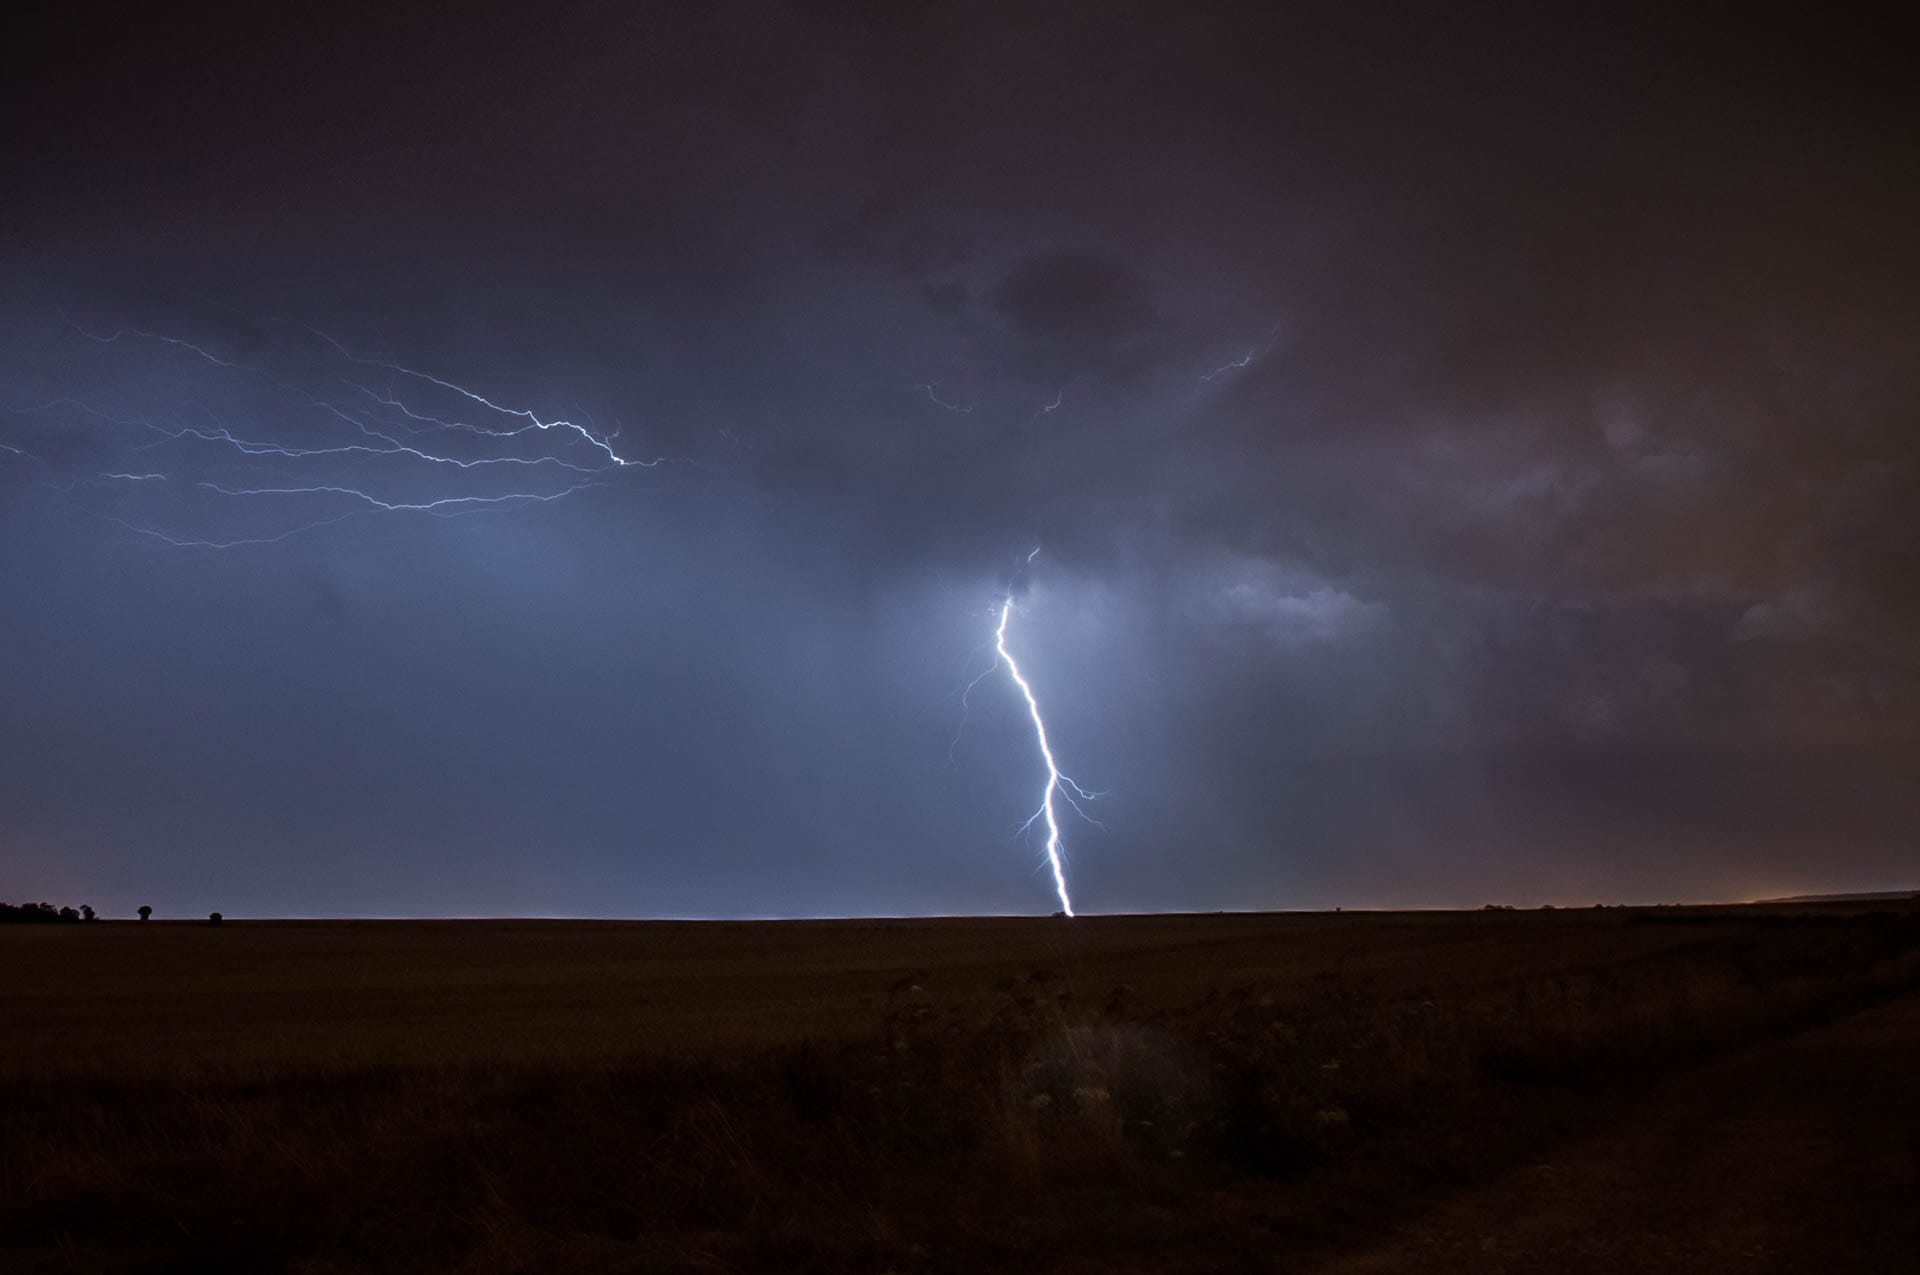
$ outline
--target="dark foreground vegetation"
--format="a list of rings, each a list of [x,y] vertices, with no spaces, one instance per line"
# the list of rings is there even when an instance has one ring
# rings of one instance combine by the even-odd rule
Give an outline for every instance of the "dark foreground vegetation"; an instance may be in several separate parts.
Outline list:
[[[1102,962],[1079,948],[1017,970],[973,963],[884,972],[855,1026],[778,1041],[695,1048],[607,1039],[580,1052],[493,1057],[471,1045],[436,1059],[431,1042],[396,1035],[392,1061],[248,1053],[244,1013],[223,1037],[195,1027],[189,1048],[150,1024],[162,1056],[0,1053],[0,1267],[9,1270],[931,1271],[1268,1269],[1336,1256],[1420,1208],[1597,1122],[1659,1077],[1920,987],[1920,911],[1892,906],[1869,911],[1682,910],[1415,920],[1316,945],[1350,956],[1315,964],[1316,942],[1294,942],[1288,961],[1260,963],[1258,931],[1213,953],[1205,940],[1166,953],[1182,977],[1149,988],[1099,978]],[[291,958],[256,986],[295,1000],[342,994]],[[143,939],[221,944],[266,932],[237,923],[224,930],[121,927]],[[30,1032],[39,1005],[54,1039],[76,1039],[52,1010],[12,985],[8,1021]],[[1165,918],[1124,935],[1206,934],[1212,918]],[[1411,954],[1399,964],[1359,956],[1398,943]],[[94,1009],[114,1013],[113,980],[101,976]],[[1441,925],[1463,927],[1446,950],[1430,946]],[[317,941],[292,931],[260,953]],[[898,952],[874,939],[876,970]]]
[[[71,906],[58,906],[44,902],[31,902],[19,904],[0,902],[0,924],[61,924],[90,922],[95,920],[95,913],[89,905],[83,905],[77,909]]]

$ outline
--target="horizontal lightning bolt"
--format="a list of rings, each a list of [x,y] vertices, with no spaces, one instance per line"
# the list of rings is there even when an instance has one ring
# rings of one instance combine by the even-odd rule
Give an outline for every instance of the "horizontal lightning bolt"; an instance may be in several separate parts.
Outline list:
[[[334,337],[305,325],[294,325],[326,347],[326,357],[381,371],[482,412],[477,422],[413,404],[390,384],[384,390],[338,375],[329,383],[346,388],[354,397],[340,401],[279,378],[263,368],[232,360],[199,343],[130,325],[107,331],[90,330],[62,314],[66,326],[99,346],[143,341],[189,354],[215,368],[260,379],[276,393],[293,396],[322,419],[351,428],[352,441],[289,443],[230,427],[205,406],[183,405],[206,420],[152,419],[105,410],[75,398],[59,398],[35,407],[9,409],[19,415],[69,407],[101,423],[143,429],[155,437],[131,450],[146,452],[171,444],[205,443],[252,460],[405,462],[443,468],[452,473],[544,469],[576,476],[576,481],[553,490],[433,493],[406,499],[378,495],[357,482],[322,481],[245,485],[201,480],[191,485],[226,496],[292,499],[304,496],[330,496],[355,501],[362,507],[329,517],[309,519],[276,534],[229,538],[177,532],[76,506],[136,533],[169,545],[216,548],[277,543],[289,537],[365,514],[422,513],[443,517],[531,503],[551,503],[604,483],[596,479],[623,469],[653,469],[666,459],[635,457],[614,446],[619,430],[609,435],[586,423],[541,415],[420,369],[357,354]],[[548,434],[588,446],[599,454],[588,463],[551,453],[494,455],[453,454],[431,444],[430,437],[457,434],[481,443],[507,443]],[[48,487],[67,497],[89,483],[153,483],[198,475],[116,470]],[[0,443],[6,454],[35,457],[11,443]]]
[[[530,410],[503,405],[461,385],[420,370],[355,354],[340,342],[317,329],[300,325],[307,331],[327,343],[348,361],[359,365],[374,367],[429,383],[498,414],[525,420],[528,424],[515,431],[480,431],[498,437],[510,437],[526,429],[571,431],[607,455],[613,465],[648,464],[623,457],[614,450],[608,437],[596,434],[583,425],[564,419],[546,420]]]
[[[201,346],[183,339],[132,327],[123,327],[105,335],[94,333],[73,320],[62,312],[61,318],[73,329],[94,342],[102,344],[115,344],[128,336],[187,350],[209,362],[225,368],[253,371],[259,370],[246,365],[222,359]]]
[[[425,512],[451,507],[526,502],[552,502],[587,488],[604,484],[582,483],[551,494],[513,493],[496,496],[454,496],[419,502],[391,502],[382,500],[358,489],[332,485],[266,488],[231,488],[204,480],[195,486],[233,497],[307,495],[342,495],[361,501],[380,510],[392,512],[414,511]]]

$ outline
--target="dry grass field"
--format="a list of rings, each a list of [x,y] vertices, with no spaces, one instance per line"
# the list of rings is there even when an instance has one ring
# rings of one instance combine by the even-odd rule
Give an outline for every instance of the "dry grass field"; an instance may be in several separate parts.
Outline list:
[[[1920,1014],[1863,1037],[1843,1024],[1905,1004],[1920,982],[1920,911],[1889,906],[731,923],[471,922],[126,922],[0,930],[0,1271],[951,1271],[1535,1269],[1514,1235],[1542,1235],[1539,1263],[1578,1268],[1583,1218],[1622,1213],[1631,1171],[1543,1202],[1503,1183],[1546,1156],[1633,1159],[1632,1151],[1577,1151],[1595,1136],[1673,1110],[1698,1113],[1684,1086],[1735,1067],[1710,1093],[1752,1096],[1729,1122],[1805,1105],[1797,1146],[1755,1147],[1830,1179],[1861,1103],[1878,1111],[1880,1187],[1908,1190],[1920,1141],[1905,1070],[1881,1065],[1874,1082],[1820,1081],[1828,1118],[1772,1081],[1920,1046]],[[1919,1236],[1861,1228],[1827,1269],[1861,1269]],[[1739,1269],[1779,1269],[1798,1249],[1779,1237],[1749,1243]],[[1725,1168],[1696,1173],[1731,1222],[1746,1208]],[[1495,1209],[1555,1211],[1560,1227],[1479,1220]]]

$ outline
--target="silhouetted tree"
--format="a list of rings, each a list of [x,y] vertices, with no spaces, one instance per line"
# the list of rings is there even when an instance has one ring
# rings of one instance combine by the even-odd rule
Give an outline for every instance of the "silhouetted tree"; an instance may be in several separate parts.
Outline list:
[[[216,911],[209,914],[209,924],[213,926],[218,926],[222,924],[223,917],[220,912]]]
[[[153,910],[150,905],[142,905],[137,909],[139,918],[143,922],[149,919]]]
[[[96,918],[96,914],[94,909],[90,905],[82,904],[80,908],[81,919],[85,922],[93,922]]]
[[[0,924],[78,923],[82,921],[82,912],[70,906],[57,908],[47,902],[32,902],[16,905],[0,902]],[[88,919],[91,919],[91,912],[88,908]]]

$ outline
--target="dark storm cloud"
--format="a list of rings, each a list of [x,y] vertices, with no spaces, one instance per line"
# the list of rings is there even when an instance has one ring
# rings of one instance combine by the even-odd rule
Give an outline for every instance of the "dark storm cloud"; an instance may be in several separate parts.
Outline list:
[[[511,518],[361,519],[238,559],[130,546],[112,518],[144,513],[233,535],[291,514],[280,504],[234,508],[195,488],[52,491],[132,455],[126,428],[67,413],[0,420],[0,467],[8,774],[6,869],[30,895],[236,874],[260,909],[826,911],[1030,906],[1025,851],[994,840],[1028,813],[1029,741],[990,693],[948,767],[955,689],[1021,556],[1039,544],[1020,632],[1080,778],[1113,790],[1106,833],[1075,831],[1089,907],[1663,895],[1899,884],[1920,707],[1920,464],[1914,103],[1896,41],[1869,25],[1357,8],[1268,12],[1234,6],[558,6],[543,13],[241,9],[193,23],[50,14],[9,52],[6,406],[72,397],[176,423],[207,414],[309,445],[341,428],[280,385],[322,394],[337,370],[289,320],[554,416],[574,413],[675,464]],[[169,443],[141,458],[256,485],[352,479],[411,500],[445,491],[437,474],[188,453]],[[88,345],[60,310],[96,332],[138,323],[264,371],[248,380],[156,347]]]
[[[991,293],[992,310],[1007,324],[1018,346],[1018,361],[1062,377],[1089,372],[1111,374],[1138,368],[1148,354],[1143,336],[1156,317],[1144,285],[1121,260],[1096,252],[1072,249],[1054,249],[1015,261]]]

